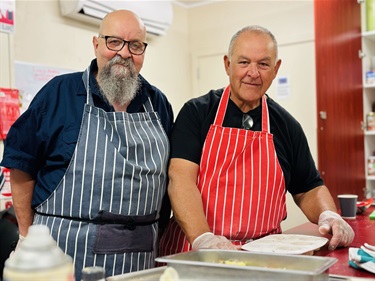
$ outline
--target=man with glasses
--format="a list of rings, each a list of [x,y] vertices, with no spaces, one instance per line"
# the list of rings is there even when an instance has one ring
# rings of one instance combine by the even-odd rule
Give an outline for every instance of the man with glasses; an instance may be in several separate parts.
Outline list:
[[[339,246],[348,246],[354,238],[354,231],[338,214],[333,200],[314,164],[305,135],[299,123],[284,109],[266,94],[282,63],[277,54],[277,43],[273,34],[266,29],[259,26],[250,26],[242,29],[233,36],[229,46],[228,54],[224,56],[224,65],[230,84],[225,89],[213,90],[203,96],[191,100],[184,105],[177,117],[171,137],[171,157],[169,169],[170,182],[168,188],[173,211],[173,216],[160,242],[160,254],[165,255],[202,248],[236,249],[249,240],[281,232],[280,224],[286,217],[286,191],[293,195],[294,200],[310,221],[319,224],[321,233],[333,233],[328,249],[332,250]]]
[[[153,267],[159,231],[163,220],[167,223],[170,213],[170,205],[166,198],[167,168],[169,157],[169,135],[173,122],[173,114],[171,106],[164,94],[145,80],[140,74],[147,46],[145,26],[138,16],[128,10],[120,10],[108,14],[101,23],[98,36],[93,36],[93,45],[96,58],[84,72],[66,74],[53,79],[38,93],[28,109],[13,125],[6,140],[2,165],[11,168],[11,184],[15,209],[20,231],[20,248],[31,224],[46,224],[50,229],[53,237],[66,254],[72,256],[75,264],[76,280],[80,280],[83,267],[98,266],[105,268],[106,277]]]

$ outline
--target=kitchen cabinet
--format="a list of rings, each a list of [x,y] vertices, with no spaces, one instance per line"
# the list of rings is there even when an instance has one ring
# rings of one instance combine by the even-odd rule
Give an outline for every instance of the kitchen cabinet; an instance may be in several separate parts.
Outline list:
[[[364,199],[366,183],[364,159],[364,132],[361,126],[363,122],[363,95],[362,60],[358,54],[362,48],[361,27],[361,7],[356,0],[332,0],[326,1],[314,0],[316,77],[317,119],[318,155],[318,168],[326,185],[330,191],[338,208],[340,206],[336,195],[346,193],[357,194],[359,200]]]
[[[362,59],[363,91],[363,112],[364,146],[366,182],[366,197],[375,197],[375,175],[369,172],[372,168],[372,162],[370,157],[375,156],[375,129],[369,130],[367,117],[369,112],[375,111],[375,27],[369,25],[367,16],[372,15],[367,12],[367,7],[365,6],[370,4],[369,0],[365,1],[359,1],[361,6],[361,28],[362,46],[359,55]],[[375,2],[373,5],[375,9]]]

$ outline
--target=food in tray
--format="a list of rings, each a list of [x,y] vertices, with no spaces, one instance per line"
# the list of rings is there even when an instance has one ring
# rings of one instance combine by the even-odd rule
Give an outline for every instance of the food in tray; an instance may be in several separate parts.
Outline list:
[[[177,270],[181,280],[195,280],[199,281],[208,280],[238,280],[240,281],[247,280],[328,280],[327,269],[338,260],[330,257],[314,257],[290,255],[270,254],[231,250],[213,249],[201,249],[196,251],[185,252],[163,257],[157,257],[155,261],[165,263]]]
[[[247,262],[236,260],[231,259],[229,260],[219,260],[219,263],[222,264],[234,265],[245,266],[250,265],[246,263]]]
[[[250,261],[243,261],[235,259],[228,259],[226,260],[219,260],[218,263],[223,264],[229,265],[244,266],[252,266],[265,268],[286,269],[285,267],[281,267],[281,266],[274,262],[272,262],[265,264],[260,262]]]
[[[178,273],[175,269],[171,267],[167,267],[162,274],[159,279],[159,281],[176,281],[180,280],[179,277]]]

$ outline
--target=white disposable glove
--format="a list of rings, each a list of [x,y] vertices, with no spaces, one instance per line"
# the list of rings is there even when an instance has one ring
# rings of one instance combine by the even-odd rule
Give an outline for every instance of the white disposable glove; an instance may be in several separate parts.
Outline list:
[[[327,210],[320,214],[318,223],[319,227],[319,232],[322,234],[332,234],[332,238],[330,239],[328,249],[333,251],[337,247],[342,246],[346,247],[353,241],[354,237],[354,232],[350,225],[338,214],[334,212]]]
[[[19,249],[20,246],[25,239],[26,237],[23,236],[19,234],[19,239],[15,248],[10,254],[10,256],[13,255],[16,250]]]
[[[27,238],[25,237],[20,234],[19,235],[19,239],[17,243],[16,249],[18,249],[23,241]]]
[[[206,232],[197,237],[193,242],[192,245],[193,250],[208,248],[209,249],[218,249],[233,250],[237,250],[237,247],[230,242],[226,237],[222,236],[215,235],[211,232]]]

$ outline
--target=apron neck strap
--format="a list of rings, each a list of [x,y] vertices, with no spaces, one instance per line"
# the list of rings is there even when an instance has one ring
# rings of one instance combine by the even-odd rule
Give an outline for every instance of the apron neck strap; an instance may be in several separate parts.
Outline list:
[[[87,94],[87,98],[86,103],[89,104],[93,104],[93,100],[90,89],[90,82],[89,84],[90,78],[89,80],[90,74],[90,66],[88,66],[86,70],[84,72],[82,76],[82,79],[86,89]]]
[[[224,90],[220,100],[218,109],[215,118],[213,125],[222,126],[224,119],[229,99],[230,95],[230,85],[228,85]],[[268,110],[267,99],[266,95],[262,95],[262,131],[265,132],[269,132],[270,125],[269,124],[269,117]]]
[[[265,132],[269,132],[270,127],[269,120],[269,115],[267,102],[267,98],[265,94],[264,94],[262,98],[262,131]]]
[[[150,97],[149,96],[147,100],[143,105],[143,106],[146,112],[152,112],[154,111],[151,100],[150,101]]]
[[[229,98],[230,94],[230,85],[228,85],[224,90],[224,91],[220,100],[219,106],[216,114],[215,119],[213,124],[215,125],[222,126],[226,111]]]

